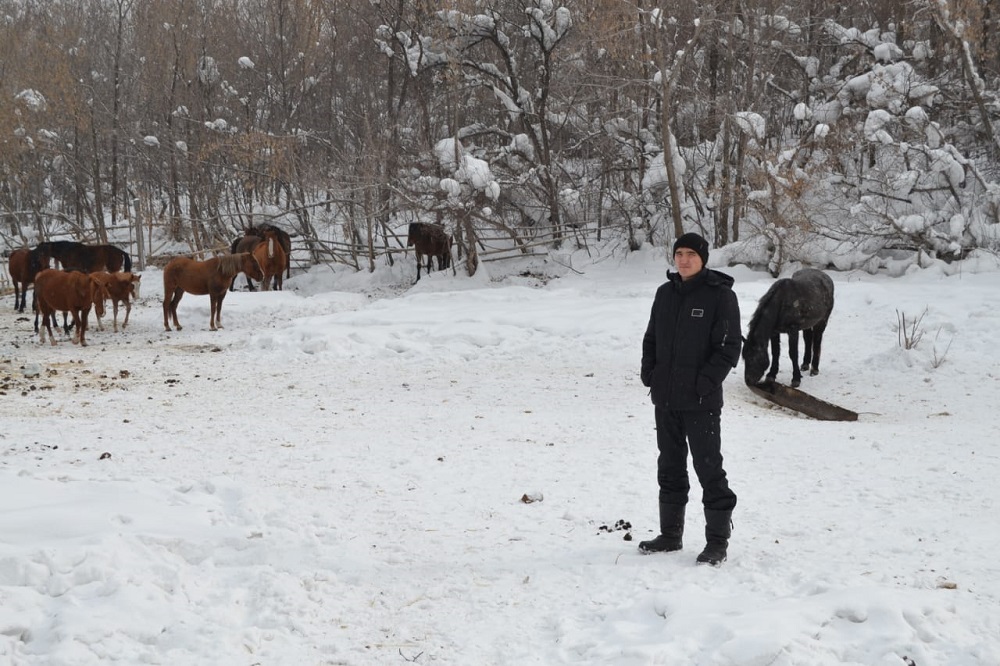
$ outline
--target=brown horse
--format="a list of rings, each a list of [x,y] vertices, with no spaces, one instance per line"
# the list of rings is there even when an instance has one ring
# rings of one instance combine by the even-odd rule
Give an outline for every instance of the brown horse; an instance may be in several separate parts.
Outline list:
[[[38,272],[49,267],[50,260],[48,255],[37,247],[35,249],[21,248],[14,251],[10,254],[8,267],[15,289],[15,312],[24,313],[26,305],[26,293],[28,285],[33,283]]]
[[[285,277],[290,279],[291,245],[291,238],[289,234],[279,227],[268,223],[258,225],[254,227],[250,227],[245,230],[245,235],[252,235],[264,238],[268,231],[273,232],[278,240],[285,255]],[[280,286],[274,285],[274,288],[280,289]]]
[[[426,268],[428,275],[432,269],[432,259],[436,257],[438,261],[438,270],[443,270],[451,266],[455,275],[455,270],[452,260],[451,250],[453,239],[440,224],[418,223],[409,223],[407,242],[407,247],[414,246],[417,263],[417,277],[415,281],[419,281],[423,257],[427,255],[427,263]]]
[[[185,292],[197,295],[210,295],[210,331],[221,327],[221,306],[228,289],[236,275],[241,272],[258,280],[263,279],[263,274],[256,260],[250,252],[213,257],[205,261],[199,261],[186,257],[178,257],[170,261],[163,270],[164,290],[163,313],[165,331],[171,331],[169,320],[171,316],[176,330],[183,330],[177,318],[177,306]]]
[[[265,230],[263,240],[256,245],[252,252],[263,272],[262,287],[263,291],[268,291],[271,287],[271,280],[274,279],[276,290],[282,290],[283,280],[282,274],[286,266],[286,254],[275,232],[271,230]]]
[[[244,252],[253,252],[254,248],[262,241],[262,237],[252,234],[248,234],[233,241],[231,248],[231,253],[236,254]],[[246,275],[247,291],[255,291],[256,289],[249,275]],[[235,288],[235,277],[229,289],[232,292]]]
[[[59,262],[64,270],[74,270],[88,273],[100,271],[116,272],[123,269],[127,272],[131,271],[132,261],[128,253],[113,245],[85,245],[81,243],[72,241],[51,241],[39,244],[39,248],[43,248],[54,259]]]
[[[40,341],[44,344],[46,331],[53,345],[57,344],[51,325],[55,318],[55,312],[60,311],[71,313],[76,331],[73,338],[74,344],[87,345],[85,337],[89,312],[92,306],[99,317],[104,315],[103,301],[108,297],[107,290],[100,281],[92,275],[78,272],[67,272],[50,269],[46,269],[38,273],[35,279],[34,297],[33,301],[36,319],[40,313],[42,317],[42,326],[40,330]]]
[[[140,282],[141,275],[129,272],[109,273],[95,273],[91,275],[105,286],[108,296],[112,300],[114,332],[118,332],[117,320],[119,307],[119,303],[123,303],[125,307],[125,315],[122,327],[123,331],[127,326],[131,308],[131,301],[135,298],[136,289]],[[105,313],[98,313],[97,320],[98,331],[103,331],[101,319]]]

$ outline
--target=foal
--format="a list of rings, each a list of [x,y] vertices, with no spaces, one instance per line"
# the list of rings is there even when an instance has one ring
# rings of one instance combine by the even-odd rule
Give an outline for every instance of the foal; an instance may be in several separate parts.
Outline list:
[[[105,286],[113,307],[113,320],[114,332],[118,332],[118,326],[117,322],[119,303],[123,303],[125,307],[125,315],[122,327],[123,331],[127,326],[131,308],[131,302],[135,297],[137,287],[140,283],[141,275],[128,272],[120,272],[114,273],[98,272],[91,275]],[[99,313],[97,317],[98,330],[103,331],[101,320],[105,313]]]

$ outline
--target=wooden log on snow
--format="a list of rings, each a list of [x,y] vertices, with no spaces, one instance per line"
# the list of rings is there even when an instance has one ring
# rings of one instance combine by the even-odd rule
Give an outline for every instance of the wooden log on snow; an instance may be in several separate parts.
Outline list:
[[[818,420],[833,421],[857,421],[858,417],[857,413],[822,400],[800,390],[775,382],[766,381],[755,385],[748,384],[749,388],[756,394],[776,404],[801,413]]]

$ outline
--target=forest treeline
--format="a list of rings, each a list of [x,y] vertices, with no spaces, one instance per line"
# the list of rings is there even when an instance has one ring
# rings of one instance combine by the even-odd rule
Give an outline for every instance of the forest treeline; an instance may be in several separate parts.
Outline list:
[[[792,259],[821,256],[829,265],[904,252],[952,260],[974,250],[1000,248],[1000,163],[998,149],[1000,42],[995,3],[977,0],[914,0],[657,2],[649,0],[0,0],[0,238],[12,247],[64,235],[101,242],[126,238],[142,262],[160,237],[201,249],[224,246],[244,227],[276,220],[290,227],[316,260],[333,257],[369,269],[403,242],[398,230],[414,220],[439,222],[453,232],[470,273],[494,241],[520,252],[617,236],[631,247],[668,242],[683,230],[700,230],[717,246],[740,242],[746,257],[776,270]]]

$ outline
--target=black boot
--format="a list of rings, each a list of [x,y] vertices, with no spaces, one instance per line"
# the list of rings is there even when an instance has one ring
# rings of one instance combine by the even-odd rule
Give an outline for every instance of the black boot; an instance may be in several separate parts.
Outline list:
[[[660,535],[651,540],[640,542],[638,547],[641,553],[671,552],[682,549],[682,538],[684,526],[685,510],[685,505],[659,503]]]
[[[706,526],[705,530],[707,545],[697,558],[697,562],[701,564],[709,564],[713,566],[718,566],[727,559],[728,541],[731,535],[732,524],[731,522],[732,510],[715,510],[705,508]]]

